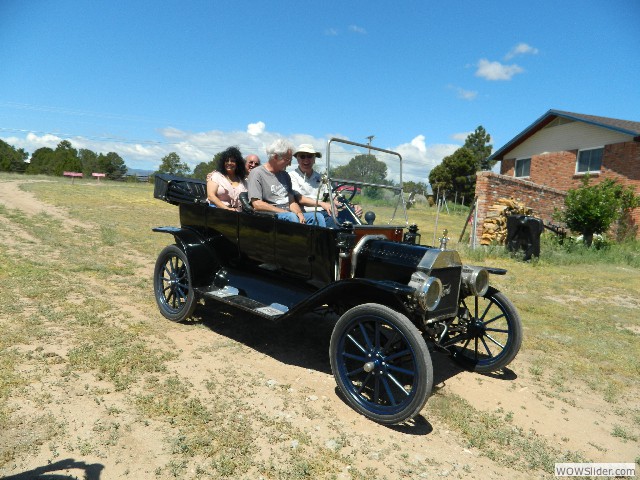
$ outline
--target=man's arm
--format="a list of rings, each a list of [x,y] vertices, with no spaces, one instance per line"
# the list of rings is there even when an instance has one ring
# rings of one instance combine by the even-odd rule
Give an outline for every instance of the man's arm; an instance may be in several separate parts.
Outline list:
[[[322,208],[330,214],[331,214],[331,206],[328,202],[318,201],[301,195],[298,200],[299,205],[314,207],[318,206]]]
[[[295,214],[296,214],[301,224],[302,223],[306,223],[302,210],[299,203],[296,200],[296,196],[295,198],[294,194],[289,194],[289,203],[290,211]],[[306,197],[302,197],[300,198],[304,198]]]
[[[250,200],[253,207],[255,211],[261,211],[277,213],[282,213],[286,211],[263,200],[254,198]]]

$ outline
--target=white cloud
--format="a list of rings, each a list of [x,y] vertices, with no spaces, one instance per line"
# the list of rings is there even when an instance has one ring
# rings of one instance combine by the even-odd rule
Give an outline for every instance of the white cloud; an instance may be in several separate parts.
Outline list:
[[[463,143],[467,140],[465,139],[474,131],[469,131],[471,132],[464,132],[456,133],[452,135],[451,136],[452,139],[460,142]]]
[[[460,88],[457,89],[458,97],[465,100],[474,100],[477,96],[478,92],[477,91],[473,91],[467,90]]]
[[[337,29],[333,28],[329,28],[324,31],[324,33],[325,35],[330,36],[337,36],[339,33]]]
[[[496,61],[491,62],[486,59],[481,59],[478,63],[478,68],[475,74],[477,76],[491,81],[502,80],[510,80],[515,75],[524,72],[524,69],[515,64],[511,65],[505,65]]]
[[[426,153],[425,135],[418,135],[410,142],[412,146],[413,146],[418,149],[421,153]]]
[[[249,123],[247,130],[226,132],[218,130],[203,132],[191,132],[170,127],[159,130],[160,140],[139,141],[135,140],[120,140],[80,137],[66,137],[49,134],[26,133],[23,137],[17,136],[2,139],[17,148],[22,148],[30,154],[42,147],[56,148],[60,141],[67,139],[77,149],[86,148],[98,153],[116,152],[123,158],[127,166],[131,168],[154,170],[158,168],[163,157],[172,152],[176,152],[192,169],[202,162],[209,162],[215,154],[232,145],[238,146],[244,155],[251,153],[256,154],[264,161],[266,156],[265,149],[272,141],[284,136],[277,132],[269,132],[263,122]],[[424,135],[419,134],[407,142],[396,146],[378,146],[400,153],[403,158],[403,180],[427,181],[430,170],[442,161],[444,157],[453,153],[460,146],[453,144],[428,144]],[[309,143],[322,153],[324,161],[328,138],[349,138],[339,132],[328,134],[323,138],[301,133],[285,136],[295,145]],[[347,145],[333,144],[331,160],[332,164],[346,162],[353,154],[352,149]],[[321,161],[318,165],[318,170],[324,170],[325,163]]]
[[[426,143],[424,135],[418,135],[409,142],[390,149],[397,152],[403,157],[403,181],[428,182],[428,176],[431,170],[442,161],[443,158],[450,155],[458,149],[460,145],[444,144],[433,144],[429,145]]]
[[[256,122],[258,123],[250,123],[247,128],[247,133],[248,133],[253,136],[262,134],[264,131],[266,126],[264,122],[260,121]]]
[[[360,34],[365,34],[367,33],[366,30],[362,27],[355,25],[351,25],[348,27],[349,31]]]
[[[512,48],[510,52],[505,55],[505,60],[509,60],[517,56],[529,54],[534,55],[538,54],[538,49],[531,46],[525,43],[520,43],[513,48]]]
[[[54,150],[57,146],[63,139],[55,135],[51,134],[46,134],[40,137],[35,134],[30,132],[25,139],[27,144],[37,145],[36,149],[44,147],[54,148]],[[17,148],[25,148],[21,146]]]

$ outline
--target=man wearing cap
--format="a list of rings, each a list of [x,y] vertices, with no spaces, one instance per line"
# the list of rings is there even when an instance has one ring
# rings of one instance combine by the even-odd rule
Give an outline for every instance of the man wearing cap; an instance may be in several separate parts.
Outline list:
[[[298,166],[290,175],[294,191],[308,198],[322,200],[328,193],[327,185],[322,185],[322,176],[314,170],[314,166],[316,158],[321,158],[321,153],[316,151],[311,144],[301,144],[296,150],[294,154],[298,162]],[[316,210],[320,210],[328,213],[324,215],[327,226],[333,227],[335,224],[331,215],[330,205],[327,207],[315,207]],[[358,217],[362,214],[362,210],[360,206],[356,204],[354,211]],[[340,214],[339,219],[344,221]]]
[[[289,174],[284,170],[291,163],[293,147],[291,143],[283,139],[277,139],[267,149],[267,163],[253,169],[250,173],[248,179],[248,196],[254,210],[274,213],[280,219],[293,222],[305,223],[313,225],[325,226],[324,216],[319,213],[311,212],[304,213],[300,205],[327,208],[331,207],[325,202],[318,203],[315,199],[302,196],[296,200]]]

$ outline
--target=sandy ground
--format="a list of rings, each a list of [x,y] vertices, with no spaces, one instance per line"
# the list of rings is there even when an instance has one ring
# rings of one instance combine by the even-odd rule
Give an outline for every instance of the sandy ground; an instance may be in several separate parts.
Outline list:
[[[270,415],[287,415],[302,429],[313,431],[320,442],[326,436],[328,443],[335,428],[351,432],[357,465],[375,469],[382,478],[539,478],[550,473],[516,471],[484,456],[429,413],[429,407],[410,424],[391,428],[378,425],[356,414],[337,395],[327,356],[331,325],[319,321],[311,337],[306,327],[299,325],[263,327],[250,319],[227,314],[222,320],[206,320],[197,325],[166,323],[166,336],[179,358],[169,364],[170,373],[189,381],[196,388],[217,375],[224,375],[224,367],[231,357],[237,373],[265,380],[251,386],[254,395],[248,401],[258,410]],[[107,425],[113,420],[88,392],[101,388],[104,400],[118,415],[119,423],[130,425],[113,447],[104,442],[102,451],[84,455],[59,443],[54,453],[47,444],[34,449],[32,454],[0,469],[0,477],[12,479],[41,478],[137,479],[156,478],[154,472],[169,462],[165,426],[152,422],[148,426],[136,421],[136,414],[124,392],[115,392],[112,386],[99,382],[89,372],[79,377],[71,391],[55,382],[65,355],[64,345],[26,346],[55,375],[47,384],[33,386],[12,401],[21,403],[20,414],[37,413],[28,395],[45,389],[53,398],[49,412],[66,423],[69,435],[79,438],[97,436],[95,425]],[[494,412],[498,407],[513,413],[513,425],[538,434],[557,448],[581,452],[591,462],[632,462],[638,455],[638,444],[613,437],[611,432],[618,421],[609,404],[579,386],[572,386],[562,400],[548,396],[546,387],[531,377],[528,353],[523,349],[505,375],[480,375],[460,370],[444,355],[434,354],[435,383],[438,390],[458,394],[480,411]],[[19,188],[19,181],[0,182],[0,202],[10,209],[19,209],[29,216],[45,210],[69,226],[77,224],[64,210],[40,203],[35,197]],[[272,393],[273,385],[290,385],[291,395],[303,406],[285,408]],[[148,322],[149,314],[120,292],[119,301],[136,318]],[[225,345],[238,343],[242,356],[227,357],[211,345]],[[17,442],[30,436],[28,431],[11,431],[2,433],[6,441]],[[415,465],[415,475],[402,476],[402,463]],[[141,273],[152,275],[152,264],[140,263]],[[318,412],[317,418],[302,415],[302,407]],[[337,478],[351,478],[346,470]],[[37,477],[46,473],[53,477]]]

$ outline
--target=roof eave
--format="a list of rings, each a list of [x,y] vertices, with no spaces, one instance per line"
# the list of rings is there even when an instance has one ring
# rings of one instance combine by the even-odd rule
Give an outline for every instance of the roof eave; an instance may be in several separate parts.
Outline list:
[[[630,130],[609,125],[593,120],[588,119],[566,112],[550,109],[509,142],[499,149],[488,158],[491,160],[500,161],[504,159],[504,155],[541,129],[555,118],[561,117],[615,131],[621,133],[633,136],[633,141],[639,141],[640,138],[635,131]]]
[[[550,110],[537,119],[509,142],[492,154],[489,158],[489,160],[494,160],[499,161],[503,160],[503,155],[528,138],[544,126],[540,124],[553,114],[554,110]],[[544,123],[549,123],[550,120]]]

